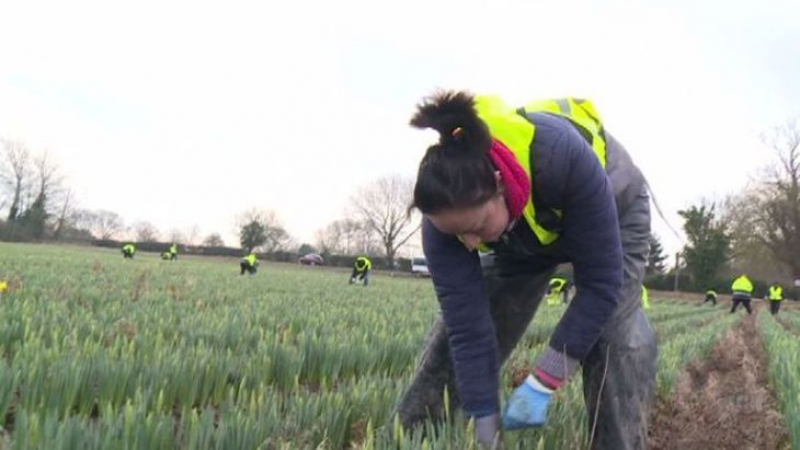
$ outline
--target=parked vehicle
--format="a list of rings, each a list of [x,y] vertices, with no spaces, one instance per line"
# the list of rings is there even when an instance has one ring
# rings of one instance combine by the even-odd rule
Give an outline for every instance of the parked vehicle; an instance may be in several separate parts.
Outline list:
[[[304,265],[317,266],[324,265],[324,260],[322,256],[318,254],[314,253],[310,253],[299,257],[298,262],[299,264]]]
[[[418,258],[412,258],[411,273],[415,276],[426,277],[431,276],[425,258]]]

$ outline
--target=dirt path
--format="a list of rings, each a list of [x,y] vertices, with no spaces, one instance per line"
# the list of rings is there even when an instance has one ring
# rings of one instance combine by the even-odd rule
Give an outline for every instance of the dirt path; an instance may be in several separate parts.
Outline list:
[[[755,312],[730,331],[715,345],[707,359],[691,364],[681,377],[670,400],[656,405],[650,432],[650,447],[655,450],[710,450],[791,449],[788,437],[779,407],[767,384],[766,360],[762,342],[756,329]]]

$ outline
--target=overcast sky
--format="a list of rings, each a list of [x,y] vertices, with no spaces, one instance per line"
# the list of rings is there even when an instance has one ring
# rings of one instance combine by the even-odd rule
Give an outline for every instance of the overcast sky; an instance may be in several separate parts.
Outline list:
[[[518,105],[535,98],[578,96],[593,99],[609,130],[621,140],[648,178],[669,221],[680,229],[679,208],[741,189],[773,155],[758,140],[759,133],[800,114],[800,1],[542,2],[389,1],[130,2],[22,1],[0,2],[0,137],[22,141],[35,149],[47,149],[63,169],[83,208],[116,210],[129,223],[146,219],[163,231],[199,225],[203,233],[220,232],[232,243],[235,215],[250,207],[274,209],[297,241],[311,241],[316,230],[341,217],[349,196],[361,185],[383,175],[398,173],[412,177],[432,134],[411,129],[406,125],[417,101],[437,88],[463,88],[482,93],[495,93]],[[681,243],[655,215],[652,225],[671,252]]]

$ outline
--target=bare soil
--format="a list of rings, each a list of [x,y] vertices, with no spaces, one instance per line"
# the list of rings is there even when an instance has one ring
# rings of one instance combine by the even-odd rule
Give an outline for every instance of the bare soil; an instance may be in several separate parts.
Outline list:
[[[523,384],[528,376],[528,375],[532,373],[533,369],[529,364],[524,366],[519,366],[510,368],[512,374],[511,377],[511,387],[515,388]]]
[[[657,403],[651,423],[650,436],[650,447],[655,450],[695,450],[734,449],[738,450],[763,449],[790,449],[790,443],[779,406],[769,388],[764,347],[756,326],[756,316],[755,312],[732,329],[714,346],[708,358],[691,364],[680,378],[672,398]]]

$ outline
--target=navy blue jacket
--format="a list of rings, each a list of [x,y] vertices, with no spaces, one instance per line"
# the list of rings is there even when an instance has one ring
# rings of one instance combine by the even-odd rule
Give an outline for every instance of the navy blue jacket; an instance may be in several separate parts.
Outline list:
[[[528,114],[536,129],[531,158],[532,193],[538,217],[551,229],[559,229],[559,239],[548,246],[541,245],[522,217],[497,243],[489,244],[502,264],[503,259],[523,260],[532,273],[547,270],[560,263],[569,262],[573,264],[576,294],[550,340],[550,347],[578,360],[587,356],[613,313],[621,294],[623,275],[623,260],[617,211],[611,183],[591,147],[565,118],[542,113]],[[447,330],[454,365],[459,396],[466,413],[478,417],[495,412],[498,403],[499,367],[495,335],[477,252],[470,252],[455,236],[442,233],[425,218],[423,222],[423,246]],[[550,209],[562,210],[562,217],[547,216]]]

